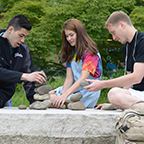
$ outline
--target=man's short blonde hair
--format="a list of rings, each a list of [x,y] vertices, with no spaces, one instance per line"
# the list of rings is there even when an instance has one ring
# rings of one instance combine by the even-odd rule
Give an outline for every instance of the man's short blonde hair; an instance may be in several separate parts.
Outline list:
[[[128,15],[122,11],[116,11],[112,13],[107,20],[105,24],[106,27],[111,24],[111,25],[115,25],[115,26],[119,24],[120,21],[126,22],[128,25],[132,25],[131,21]]]

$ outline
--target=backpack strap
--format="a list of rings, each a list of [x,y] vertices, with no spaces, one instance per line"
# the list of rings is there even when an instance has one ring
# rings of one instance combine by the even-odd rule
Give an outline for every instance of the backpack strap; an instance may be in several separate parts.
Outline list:
[[[134,103],[133,103],[130,108],[131,110],[132,108],[135,104],[141,103],[144,103],[144,101],[138,101]]]

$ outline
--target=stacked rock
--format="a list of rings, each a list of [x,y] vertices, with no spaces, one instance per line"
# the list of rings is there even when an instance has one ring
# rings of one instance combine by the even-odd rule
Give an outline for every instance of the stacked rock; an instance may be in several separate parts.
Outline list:
[[[85,81],[81,81],[80,84],[80,86],[83,87],[91,84],[89,83],[91,82],[88,82],[84,80]]]
[[[85,105],[79,100],[84,96],[80,93],[75,93],[77,94],[72,95],[70,99],[70,101],[73,101],[68,104],[68,109],[77,110],[85,110],[86,109]],[[81,81],[80,84],[81,88],[82,87],[86,86],[90,84],[90,82],[88,82],[84,80],[85,81]]]
[[[80,93],[75,93],[77,94],[73,94],[70,98],[70,102],[71,101],[68,105],[68,109],[75,110],[85,110],[86,109],[85,105],[79,100],[84,96]]]
[[[34,95],[34,99],[37,100],[37,101],[33,103],[30,107],[30,109],[34,109],[41,110],[47,109],[51,104],[50,97],[49,91],[53,90],[52,89],[51,86],[45,84],[47,84],[46,82],[41,84],[37,82],[35,84],[36,87],[34,91],[37,93]],[[47,76],[46,79],[47,81]]]

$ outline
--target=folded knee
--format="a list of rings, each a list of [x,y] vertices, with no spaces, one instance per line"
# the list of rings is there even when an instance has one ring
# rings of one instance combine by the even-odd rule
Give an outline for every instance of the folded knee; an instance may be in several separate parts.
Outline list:
[[[108,98],[110,102],[114,100],[114,98],[115,100],[118,95],[120,90],[120,89],[121,88],[115,87],[111,89],[110,90],[108,93]]]

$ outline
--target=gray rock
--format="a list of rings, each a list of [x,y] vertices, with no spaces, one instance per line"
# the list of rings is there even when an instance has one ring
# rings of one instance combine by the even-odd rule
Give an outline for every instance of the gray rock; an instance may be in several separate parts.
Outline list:
[[[43,86],[38,87],[36,90],[37,93],[41,95],[45,94],[52,90],[51,86],[47,85],[43,85]]]
[[[85,110],[86,108],[84,104],[80,101],[76,101],[78,102],[69,103],[68,105],[68,109],[75,110]]]
[[[73,94],[70,98],[71,101],[74,102],[78,101],[84,96],[80,93],[77,93]]]
[[[72,102],[71,100],[66,100],[64,103],[66,107],[67,110],[68,108],[68,104]]]
[[[23,105],[19,105],[18,107],[20,110],[24,110],[27,109],[27,106]]]
[[[80,84],[81,88],[82,87],[89,85],[90,85],[90,82],[85,81],[81,81]]]
[[[47,82],[45,82],[41,84],[37,82],[35,84],[36,87],[39,87],[47,84]]]
[[[35,85],[37,87],[39,87],[47,84],[47,77],[43,77],[46,79],[46,82],[42,83],[43,84],[36,82]],[[43,69],[42,71],[44,72]]]
[[[61,106],[58,108],[62,109],[66,109],[66,105],[64,103],[62,107]]]
[[[66,109],[66,105],[64,103],[62,107],[58,107],[61,109]],[[55,101],[51,101],[51,105],[53,105],[53,102]]]
[[[102,110],[116,110],[117,108],[111,104],[106,104],[108,105],[103,105],[102,108]]]
[[[37,94],[37,88],[36,88],[34,90]]]
[[[51,96],[49,95],[51,94],[45,93],[47,94],[40,95],[36,93],[34,96],[35,101],[36,100],[41,100],[39,101],[44,100],[49,100]]]
[[[30,109],[43,110],[47,109],[49,106],[50,108],[51,102],[50,100],[43,100],[45,101],[40,102],[42,101],[37,101],[33,103],[30,107]]]

